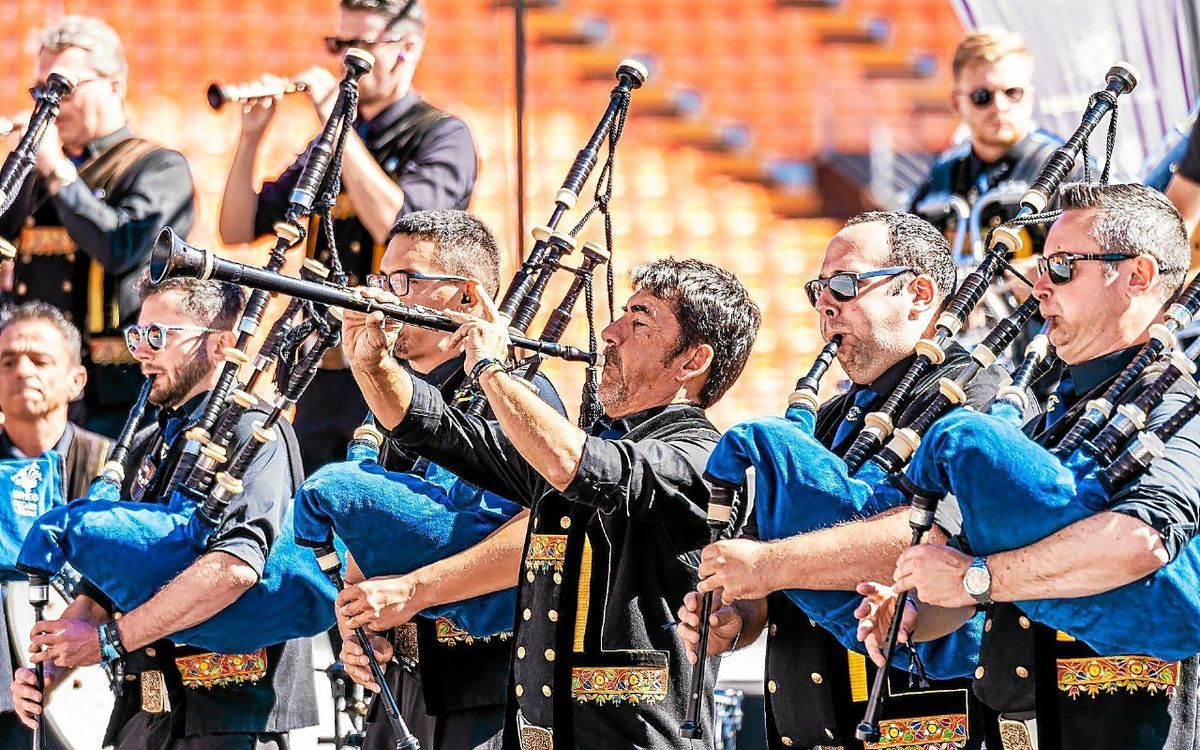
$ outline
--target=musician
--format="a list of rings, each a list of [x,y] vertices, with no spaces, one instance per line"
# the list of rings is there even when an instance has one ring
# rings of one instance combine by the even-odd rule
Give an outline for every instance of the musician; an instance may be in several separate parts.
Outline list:
[[[983,194],[1004,181],[1032,182],[1041,166],[1062,141],[1056,137],[1035,128],[1033,120],[1034,87],[1033,82],[1034,59],[1018,34],[1002,29],[977,29],[966,35],[956,49],[952,64],[953,85],[949,104],[969,133],[969,139],[945,152],[938,158],[926,180],[917,188],[911,200],[910,211],[920,213],[917,206],[929,195],[950,193],[961,197],[972,205]]]
[[[81,361],[82,344],[79,332],[58,309],[42,302],[33,301],[17,306],[0,326],[0,411],[4,416],[3,431],[0,435],[0,460],[34,457],[52,449],[64,458],[67,499],[85,495],[91,480],[99,471],[110,450],[110,440],[70,423],[67,416],[68,403],[82,393],[88,375]],[[14,713],[9,690],[0,694],[0,747],[16,747],[29,742],[28,733]],[[0,617],[0,667],[8,678],[14,668],[4,621]]]
[[[727,606],[718,606],[707,652],[715,655],[754,642],[769,622],[766,672],[767,732],[770,748],[824,746],[861,747],[853,732],[864,713],[866,674],[864,657],[848,651],[783,593],[786,588],[853,591],[864,575],[889,574],[911,535],[906,512],[896,511],[770,542],[756,542],[756,526],[749,524],[745,538],[716,542],[702,552],[700,591],[719,591]],[[913,363],[915,342],[932,334],[936,317],[955,286],[955,269],[947,241],[931,224],[915,216],[897,212],[870,212],[850,219],[829,243],[821,268],[819,292],[811,299],[819,315],[822,337],[844,336],[837,357],[853,384],[851,390],[826,402],[818,412],[815,437],[838,455],[845,452],[859,432],[864,414],[881,406]],[[967,707],[968,679],[934,681],[927,690],[908,687],[905,676],[896,677],[890,703],[909,719],[965,713],[971,718],[970,747],[980,747],[985,727]],[[914,419],[937,394],[937,379],[957,374],[969,360],[965,349],[951,342],[945,362],[926,376],[898,420],[899,427]],[[966,388],[971,405],[986,404],[1006,379],[1000,368],[988,368]],[[681,633],[693,658],[698,639],[699,595],[690,594],[679,612]],[[836,276],[856,278],[849,296],[837,283]]]
[[[138,280],[147,267],[153,241],[162,226],[170,225],[185,238],[195,221],[194,187],[188,164],[181,154],[134,135],[127,125],[125,100],[128,72],[120,38],[103,20],[69,15],[42,36],[37,63],[37,87],[43,86],[52,68],[68,69],[79,80],[74,92],[63,97],[57,123],[49,126],[41,142],[35,171],[0,222],[0,235],[18,246],[13,289],[15,301],[43,300],[61,309],[85,335],[88,354],[84,362],[90,373],[85,395],[87,426],[113,436],[119,431],[137,395],[140,377],[120,338],[120,328],[137,320],[139,303]]]
[[[1166,189],[1166,194],[1182,215],[1189,237],[1193,239],[1193,268],[1200,264],[1200,258],[1196,258],[1195,231],[1200,221],[1200,118],[1197,118],[1189,138],[1185,155],[1178,165]]]
[[[484,639],[438,636],[434,619],[413,616],[425,608],[462,599],[461,582],[449,562],[439,562],[399,576],[382,576],[347,585],[339,604],[369,600],[370,608],[380,607],[380,615],[364,624],[378,630],[402,628],[394,641],[415,646],[405,649],[404,657],[416,669],[389,662],[387,675],[406,722],[425,750],[458,750],[498,747],[503,724],[512,647],[506,635]],[[496,293],[499,282],[499,249],[488,228],[466,211],[443,209],[410,213],[397,220],[378,274],[367,279],[407,303],[480,315],[484,302],[473,292],[475,282],[490,296]],[[434,387],[448,403],[465,381],[464,355],[444,345],[450,334],[405,325],[398,331],[392,352],[405,363],[410,373]],[[391,472],[421,472],[427,463],[395,441],[389,441],[381,463]],[[392,750],[397,742],[390,725],[376,703],[368,725],[364,747]],[[507,540],[514,558],[520,555],[529,513],[523,511],[494,543]],[[549,381],[539,374],[534,381],[542,400],[564,415],[565,409]],[[349,673],[364,684],[374,684],[368,669],[355,668],[355,659],[364,652],[354,647],[342,656]],[[516,586],[516,566],[494,572],[507,578],[507,586]],[[348,633],[348,618],[338,606],[339,625]]]
[[[120,662],[124,675],[105,741],[118,749],[167,748],[286,747],[286,732],[317,722],[309,643],[298,641],[267,647],[254,654],[221,655],[171,644],[170,634],[204,621],[232,603],[257,581],[273,544],[279,536],[284,510],[301,478],[294,437],[284,420],[276,426],[281,439],[266,444],[253,460],[245,476],[246,490],[237,497],[203,555],[144,604],[114,620],[105,596],[89,585],[70,605],[60,620],[36,623],[32,647],[35,661],[45,661],[47,693],[62,682],[73,666]],[[122,495],[141,502],[165,502],[171,492],[163,486],[178,458],[179,435],[215,384],[226,348],[234,344],[233,326],[245,302],[239,287],[190,279],[172,279],[155,286],[145,283],[138,325],[127,330],[126,337],[145,374],[157,376],[148,399],[161,408],[157,423],[139,434],[131,450],[131,467]],[[31,670],[20,670],[12,690],[19,715],[32,727],[39,699]],[[248,438],[252,421],[263,416],[250,411],[238,424],[236,443]]]
[[[1144,655],[1097,654],[1081,643],[1030,620],[1012,601],[1090,596],[1128,584],[1154,572],[1176,556],[1193,535],[1200,506],[1200,426],[1190,422],[1146,475],[1112,495],[1107,508],[1029,546],[978,558],[945,544],[920,545],[899,556],[894,579],[897,587],[915,590],[921,603],[906,615],[917,640],[950,630],[981,605],[988,614],[974,690],[1020,737],[1038,736],[1041,748],[1193,748],[1200,739],[1196,732],[1197,658],[1170,665]],[[1140,185],[1064,184],[1059,194],[1065,213],[1049,231],[1045,255],[1046,261],[1066,264],[1039,277],[1034,292],[1050,325],[1050,339],[1068,369],[1057,390],[1059,403],[1026,427],[1041,445],[1056,445],[1087,401],[1100,395],[1148,339],[1148,327],[1162,319],[1164,306],[1182,286],[1190,255],[1181,216],[1160,193]],[[872,586],[860,614],[893,603],[890,590]],[[1181,396],[1170,394],[1148,417],[1151,424],[1159,424],[1183,402]],[[869,616],[861,631],[871,647],[881,641],[885,617]],[[1100,253],[1120,254],[1120,260],[1101,260],[1085,256]],[[971,539],[959,539],[956,546],[969,551]],[[1087,675],[1090,683],[1081,686],[1078,676]]]
[[[607,416],[585,433],[546,406],[501,366],[508,353],[508,332],[488,299],[483,318],[451,314],[464,324],[449,342],[465,353],[464,369],[482,386],[497,420],[489,421],[464,415],[433,389],[379,355],[378,319],[357,317],[345,327],[354,370],[381,425],[391,428],[393,438],[472,483],[532,507],[524,556],[482,544],[458,556],[470,594],[482,593],[476,579],[498,577],[491,571],[521,569],[513,644],[515,655],[505,736],[505,747],[693,747],[674,735],[686,701],[689,674],[682,643],[669,628],[675,603],[694,586],[698,551],[710,535],[705,520],[708,492],[700,475],[718,433],[703,414],[731,386],[743,368],[759,324],[759,311],[734,276],[703,261],[666,259],[635,269],[634,290],[622,316],[603,330],[606,359],[598,392]],[[703,718],[712,725],[711,701]],[[510,579],[485,590],[502,589]]]
[[[477,175],[476,152],[466,123],[424,101],[412,87],[413,76],[424,52],[425,6],[421,0],[341,0],[338,33],[324,40],[331,54],[340,57],[350,46],[366,50],[376,57],[374,69],[359,80],[359,123],[347,138],[342,168],[343,193],[334,211],[336,245],[352,286],[359,285],[378,266],[390,229],[399,216],[425,209],[467,208]],[[249,103],[243,110],[242,128],[222,201],[219,227],[223,241],[238,244],[271,233],[274,223],[282,219],[289,204],[289,196],[303,166],[303,156],[280,176],[254,191],[253,174],[255,158],[276,110],[270,98]],[[340,457],[366,409],[339,352],[329,358],[298,405],[296,427],[308,472]],[[306,86],[306,93],[321,120],[327,119],[337,95],[337,81],[326,69],[314,66],[291,79]],[[308,254],[326,263],[329,257],[323,234],[314,223],[310,228]],[[346,408],[331,411],[322,407],[336,400]]]

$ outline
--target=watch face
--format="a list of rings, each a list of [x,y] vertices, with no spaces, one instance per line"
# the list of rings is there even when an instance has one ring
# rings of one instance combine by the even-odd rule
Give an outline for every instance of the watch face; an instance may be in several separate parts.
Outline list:
[[[986,568],[978,567],[970,567],[963,579],[964,588],[970,595],[977,596],[986,594],[990,587],[991,582],[989,573]]]

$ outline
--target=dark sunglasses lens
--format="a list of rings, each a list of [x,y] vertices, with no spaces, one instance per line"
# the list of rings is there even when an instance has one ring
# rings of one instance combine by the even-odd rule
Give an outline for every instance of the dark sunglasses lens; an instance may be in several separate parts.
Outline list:
[[[1052,282],[1059,285],[1069,282],[1073,276],[1073,260],[1065,258],[1053,258],[1045,261],[1048,273]]]
[[[165,328],[157,325],[150,325],[146,331],[146,339],[151,348],[157,351],[163,349],[166,344],[167,332]]]
[[[1021,101],[1025,93],[1024,89],[1020,87],[1014,87],[1005,89],[1004,93],[1009,100],[1014,103],[1017,103]]]
[[[989,105],[993,100],[993,92],[989,89],[980,87],[971,91],[969,95],[973,104],[979,107],[983,107]]]
[[[844,302],[854,298],[857,294],[857,281],[856,277],[850,274],[839,274],[829,278],[829,287],[832,295],[838,300]]]

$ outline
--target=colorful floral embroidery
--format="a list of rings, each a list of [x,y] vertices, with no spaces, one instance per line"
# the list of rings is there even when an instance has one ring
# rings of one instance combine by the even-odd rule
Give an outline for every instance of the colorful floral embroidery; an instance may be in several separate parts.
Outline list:
[[[246,682],[256,682],[267,673],[267,656],[265,648],[249,654],[234,654],[206,653],[176,658],[175,663],[180,672],[184,686],[191,688],[205,687],[210,688]]]
[[[546,573],[552,571],[560,574],[563,570],[567,544],[567,535],[560,535],[532,534],[524,566],[529,570],[539,573]]]
[[[462,642],[468,645],[478,642],[490,642],[494,637],[502,641],[506,640],[512,635],[512,631],[506,631],[496,634],[483,637],[474,636],[459,627],[452,621],[444,617],[438,617],[435,621],[435,636],[440,643],[452,646]]]
[[[1069,659],[1061,659],[1057,661],[1058,688],[1074,698],[1082,694],[1094,697],[1101,693],[1114,693],[1121,689],[1132,693],[1143,689],[1153,694],[1163,690],[1170,696],[1179,682],[1179,662],[1168,663],[1152,657],[1121,655],[1104,657]]]
[[[879,725],[881,739],[874,743],[865,743],[865,747],[871,750],[959,750],[966,746],[968,737],[967,718],[964,713],[907,719],[882,720]]]
[[[667,667],[604,667],[590,668],[572,668],[572,681],[571,694],[573,699],[580,702],[610,703],[617,704],[625,702],[635,705],[644,703],[652,704],[664,699],[667,693],[668,671]]]

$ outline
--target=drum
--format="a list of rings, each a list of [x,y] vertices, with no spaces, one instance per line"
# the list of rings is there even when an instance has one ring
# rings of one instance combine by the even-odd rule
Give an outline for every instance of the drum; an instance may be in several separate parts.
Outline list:
[[[66,681],[54,690],[46,707],[46,725],[49,730],[48,738],[60,747],[69,750],[88,750],[101,747],[103,737],[114,703],[107,676],[99,665],[75,669]],[[28,585],[24,582],[16,581],[3,584],[4,611],[14,662],[25,667],[33,666],[29,659],[30,633],[35,623],[33,608],[28,603]],[[56,588],[51,587],[50,600],[45,609],[45,619],[60,618],[68,604]]]
[[[714,693],[715,708],[714,715],[714,744],[715,750],[736,750],[737,744],[737,736],[741,729],[743,721],[742,703],[743,699],[743,691],[728,689],[717,689]]]

